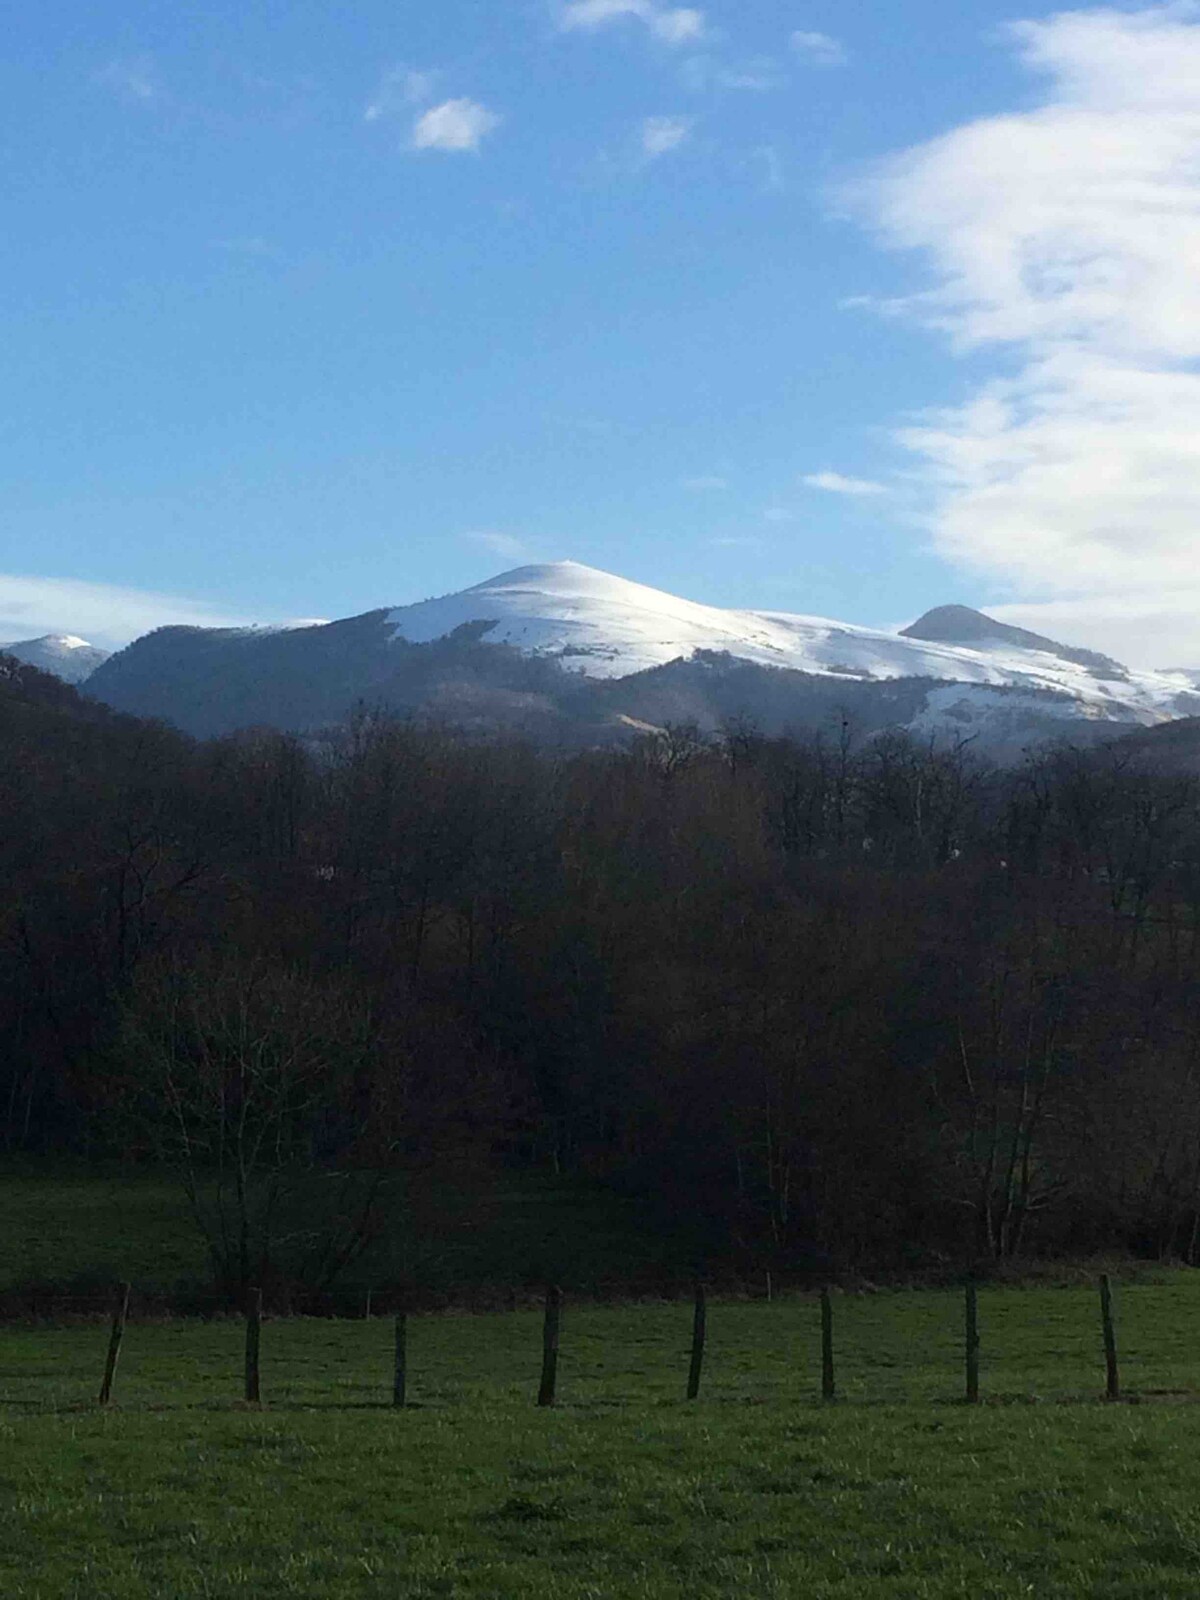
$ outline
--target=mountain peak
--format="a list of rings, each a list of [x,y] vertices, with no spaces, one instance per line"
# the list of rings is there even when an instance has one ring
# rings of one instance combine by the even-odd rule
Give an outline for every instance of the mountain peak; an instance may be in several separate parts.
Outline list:
[[[950,643],[966,643],[983,642],[991,639],[1016,644],[1020,638],[1029,648],[1029,641],[1038,640],[1039,645],[1053,644],[1037,635],[1004,624],[973,608],[960,604],[948,604],[935,607],[927,611],[911,625],[900,632],[903,637]]]
[[[0,648],[8,652],[16,648],[31,648],[35,646],[66,652],[72,652],[76,650],[95,648],[90,642],[76,635],[51,633],[26,641],[20,641],[13,645],[0,645]]]
[[[646,587],[611,573],[571,560],[529,564],[506,570],[474,586],[465,593],[477,593],[495,590],[522,589],[550,593],[570,592],[591,594],[631,590]]]
[[[980,646],[999,645],[1041,652],[1084,667],[1098,676],[1120,679],[1127,677],[1126,669],[1109,657],[1096,652],[1069,646],[1031,631],[1003,623],[973,608],[958,603],[934,607],[901,632],[902,637],[954,645]]]
[[[72,634],[48,634],[35,639],[0,645],[0,651],[18,660],[73,684],[81,683],[108,658],[109,653]]]

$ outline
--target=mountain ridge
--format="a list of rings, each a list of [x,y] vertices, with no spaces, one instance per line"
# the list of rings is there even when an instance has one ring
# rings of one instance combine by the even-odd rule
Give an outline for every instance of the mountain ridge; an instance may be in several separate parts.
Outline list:
[[[815,673],[871,677],[921,676],[1090,695],[1099,705],[1113,697],[1097,690],[1096,667],[1110,668],[1112,684],[1135,684],[1134,697],[1149,714],[1188,685],[1169,675],[1131,672],[1109,658],[1015,629],[964,607],[936,608],[924,618],[957,611],[981,620],[991,629],[988,640],[959,642],[923,637],[909,629],[891,632],[798,613],[708,606],[571,561],[519,566],[462,591],[390,610],[389,619],[398,635],[414,643],[428,642],[467,622],[489,622],[486,639],[573,663],[589,676],[620,677],[706,649],[726,649],[741,659]],[[993,645],[1002,638],[1017,655],[999,658]]]
[[[864,729],[907,728],[924,736],[973,739],[994,752],[1065,735],[1089,743],[1116,725],[1149,726],[1200,710],[1200,697],[1182,674],[1133,673],[1116,662],[1020,631],[964,608],[931,626],[974,629],[968,644],[862,627],[799,614],[711,607],[574,562],[521,565],[459,592],[323,624],[287,629],[160,628],[115,654],[87,682],[87,692],[123,711],[166,719],[197,735],[259,724],[309,732],[345,719],[355,704],[369,704],[478,731],[515,730],[536,740],[579,743],[628,735],[629,727],[689,721],[710,732],[731,716],[761,721],[772,731],[810,730],[846,709]]]

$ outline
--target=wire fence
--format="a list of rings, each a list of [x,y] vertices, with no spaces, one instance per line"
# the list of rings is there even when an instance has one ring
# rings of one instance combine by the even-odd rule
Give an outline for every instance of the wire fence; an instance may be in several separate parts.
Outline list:
[[[390,1321],[395,1332],[391,1405],[401,1409],[408,1404],[408,1320],[416,1308],[412,1295],[398,1289],[331,1292],[312,1298],[300,1313],[293,1304],[274,1308],[274,1316],[289,1322],[298,1315]],[[261,1405],[264,1347],[269,1350],[271,1335],[263,1326],[271,1320],[263,1290],[255,1287],[241,1295],[199,1294],[189,1305],[190,1315],[237,1317],[244,1323],[244,1367],[241,1400],[249,1406]],[[122,1283],[103,1294],[110,1329],[102,1376],[94,1393],[101,1408],[110,1404],[115,1394],[122,1347],[129,1324],[151,1324],[165,1313],[154,1293],[134,1292],[132,1284]],[[529,1397],[540,1408],[556,1404],[564,1296],[560,1286],[551,1283],[536,1296],[527,1290],[510,1290],[505,1297],[513,1311],[539,1305],[542,1312],[540,1381]],[[1104,1398],[1112,1403],[1124,1399],[1112,1284],[1107,1274],[1099,1277],[1093,1311],[1097,1378],[1103,1351]],[[813,1368],[813,1397],[830,1404],[843,1396],[840,1386],[837,1297],[826,1287],[819,1291],[819,1316],[813,1320],[814,1349],[819,1330],[820,1365]],[[969,1406],[981,1404],[981,1333],[978,1285],[970,1280],[962,1286],[961,1320],[957,1339],[961,1376],[960,1401]],[[693,1281],[687,1290],[692,1302],[692,1331],[686,1366],[680,1368],[680,1398],[690,1402],[700,1398],[705,1370],[710,1285]],[[75,1317],[96,1321],[101,1290],[51,1297],[46,1306],[59,1324]],[[658,1284],[660,1300],[681,1299],[679,1279]]]

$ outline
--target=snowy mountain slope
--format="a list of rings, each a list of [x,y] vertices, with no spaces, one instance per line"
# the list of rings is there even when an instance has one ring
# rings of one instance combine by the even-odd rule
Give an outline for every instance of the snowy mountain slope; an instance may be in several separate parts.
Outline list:
[[[507,643],[528,654],[551,658],[592,678],[619,679],[702,651],[723,652],[764,666],[871,681],[929,677],[959,684],[1026,689],[1066,696],[1075,703],[1071,713],[1098,719],[1152,723],[1184,712],[1189,683],[1181,674],[1132,673],[1105,658],[1058,647],[1002,625],[966,644],[865,628],[811,616],[717,608],[693,602],[572,562],[516,568],[463,592],[392,610],[387,618],[398,636],[415,643],[432,642],[470,623],[491,623],[482,635],[488,642]]]
[[[72,684],[82,683],[109,657],[109,653],[74,635],[47,635],[32,640],[0,645],[0,651]]]

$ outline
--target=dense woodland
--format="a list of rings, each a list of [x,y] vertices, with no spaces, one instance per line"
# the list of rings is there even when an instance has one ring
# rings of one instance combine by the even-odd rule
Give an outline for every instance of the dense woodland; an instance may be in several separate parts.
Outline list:
[[[228,1281],[271,1270],[331,1281],[369,1238],[379,1184],[548,1171],[646,1198],[647,1214],[686,1217],[707,1261],[904,1273],[955,1263],[1114,1248],[1200,1260],[1200,779],[1147,772],[1122,751],[1036,753],[1015,771],[838,724],[804,745],[733,727],[716,743],[677,729],[624,749],[556,755],[362,714],[321,741],[255,731],[206,743],[104,711],[47,678],[0,658],[0,1136],[9,1155],[110,1157],[173,1165]]]

